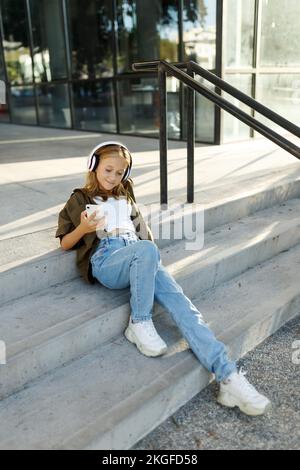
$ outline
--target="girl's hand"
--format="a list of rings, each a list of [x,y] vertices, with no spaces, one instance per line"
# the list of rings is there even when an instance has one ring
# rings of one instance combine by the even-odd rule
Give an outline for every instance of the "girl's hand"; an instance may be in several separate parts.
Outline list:
[[[107,217],[103,216],[100,218],[96,218],[97,211],[96,213],[96,211],[92,213],[90,217],[87,216],[87,212],[86,210],[82,212],[81,213],[81,220],[80,225],[82,229],[85,234],[95,232],[96,230],[100,230],[104,228],[105,226],[106,218]]]

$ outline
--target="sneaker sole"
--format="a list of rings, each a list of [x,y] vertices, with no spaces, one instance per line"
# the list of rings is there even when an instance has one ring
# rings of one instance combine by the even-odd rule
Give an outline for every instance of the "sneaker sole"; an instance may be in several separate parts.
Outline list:
[[[222,405],[231,408],[238,407],[241,411],[247,415],[252,416],[257,416],[262,415],[266,413],[271,410],[272,406],[270,402],[262,409],[260,409],[253,407],[237,403],[236,402],[234,403],[221,396],[217,396],[217,402]]]
[[[127,328],[124,333],[124,334],[127,339],[127,340],[136,345],[136,346],[140,352],[146,356],[151,357],[156,357],[164,354],[167,350],[167,346],[158,351],[154,351],[147,348],[141,343],[140,342],[134,334],[129,328]]]

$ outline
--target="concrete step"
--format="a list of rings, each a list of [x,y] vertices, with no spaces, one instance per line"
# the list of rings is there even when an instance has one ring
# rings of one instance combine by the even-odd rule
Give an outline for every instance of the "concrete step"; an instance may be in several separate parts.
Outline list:
[[[26,389],[1,401],[0,406],[0,449],[128,449],[171,415],[207,385],[212,377],[201,365],[182,338],[181,333],[165,311],[155,319],[157,329],[170,346],[164,357],[148,358],[144,356],[122,336],[109,343],[97,348],[88,354],[39,378]],[[298,277],[300,260],[300,245],[293,248],[250,270],[221,286],[201,294],[194,302],[215,332],[217,337],[227,344],[232,358],[240,357],[250,350],[288,321],[299,314],[300,296]]]
[[[79,276],[76,267],[76,252],[71,250],[67,252],[58,247],[60,243],[54,238],[55,230],[52,228],[0,241],[1,258],[0,271],[1,280],[0,291],[1,304],[39,291],[40,290],[65,281],[73,279]]]
[[[0,272],[1,276],[0,295],[0,302],[4,303],[38,291],[59,283],[73,279],[80,275],[74,266],[76,254],[74,251],[65,252],[60,249],[58,239],[54,238],[56,227],[25,234],[11,238],[0,239]],[[210,190],[201,194],[201,200],[196,196],[193,208],[194,216],[204,210],[204,228],[206,233],[216,227],[239,219],[295,198],[300,197],[300,175],[296,168],[294,178],[290,175],[285,178],[278,172],[278,182],[274,184],[274,174],[272,174],[272,185],[268,188],[266,175],[256,178],[256,189],[252,188],[244,193],[239,192],[231,196],[228,188],[224,188],[224,197],[219,197],[218,202],[210,202],[210,198],[214,199]],[[170,246],[175,242],[173,233],[169,239],[158,238],[156,242],[160,249]],[[158,224],[158,234],[162,233],[162,223]],[[172,223],[176,225],[176,213]],[[170,200],[170,209],[175,201]],[[148,214],[144,214],[146,219]]]
[[[18,390],[35,378],[122,334],[125,328],[130,311],[130,289],[113,290],[107,289],[97,283],[92,286],[77,278],[7,303],[0,307],[1,339],[7,344],[7,367],[3,369],[0,380],[0,398],[5,397]],[[162,263],[182,287],[186,295],[192,299],[204,292],[227,281],[266,260],[300,243],[300,205],[298,199],[289,201],[274,208],[265,210],[231,224],[222,226],[205,234],[204,248],[198,252],[186,250],[186,241],[182,240],[171,246],[161,250]],[[156,315],[163,311],[161,305],[155,304],[154,313]]]

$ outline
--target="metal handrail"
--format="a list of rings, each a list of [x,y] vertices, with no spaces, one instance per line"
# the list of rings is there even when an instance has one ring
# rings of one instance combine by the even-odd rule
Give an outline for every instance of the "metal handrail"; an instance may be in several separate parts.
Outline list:
[[[164,61],[162,61],[164,67],[174,76],[196,91],[236,117],[241,121],[248,125],[293,155],[300,160],[300,148],[286,139],[282,136],[243,111],[213,91],[210,90],[189,76],[188,74]]]
[[[258,112],[278,125],[294,135],[300,138],[300,127],[299,127],[285,118],[238,89],[234,87],[211,72],[205,69],[195,62],[194,61],[180,62],[168,64],[184,70],[189,66],[193,72],[200,76],[219,88]],[[137,63],[133,64],[133,70],[150,71],[157,71],[158,64],[162,61],[157,60],[157,61]]]
[[[167,133],[166,110],[166,76],[171,74],[189,87],[188,102],[189,114],[187,143],[188,147],[188,179],[187,183],[188,195],[188,202],[193,202],[194,198],[194,92],[196,91],[252,128],[300,160],[300,148],[270,128],[231,103],[221,96],[200,83],[193,78],[195,73],[201,76],[215,85],[259,112],[275,123],[297,136],[300,137],[300,128],[255,100],[204,69],[194,62],[171,64],[163,60],[147,62],[137,63],[132,65],[133,70],[153,71],[154,70],[158,71],[160,99],[160,159],[161,193],[161,203],[167,203]],[[181,68],[186,68],[189,73],[185,73]]]

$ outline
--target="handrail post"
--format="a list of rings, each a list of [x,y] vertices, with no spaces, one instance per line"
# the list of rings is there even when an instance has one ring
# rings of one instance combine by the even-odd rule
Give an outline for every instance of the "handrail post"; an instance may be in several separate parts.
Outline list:
[[[194,202],[194,157],[195,135],[195,91],[191,88],[187,86],[187,202],[190,203]],[[187,69],[187,73],[194,79],[194,73],[191,64],[188,64]]]
[[[160,148],[160,204],[167,204],[168,200],[168,192],[167,169],[167,99],[166,76],[167,74],[164,66],[161,62],[158,67],[158,76],[159,98],[159,120],[160,124],[159,131],[160,140],[159,144]]]

